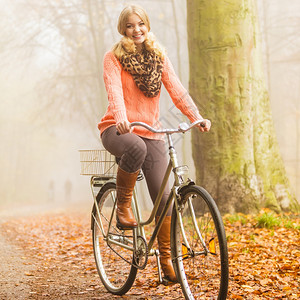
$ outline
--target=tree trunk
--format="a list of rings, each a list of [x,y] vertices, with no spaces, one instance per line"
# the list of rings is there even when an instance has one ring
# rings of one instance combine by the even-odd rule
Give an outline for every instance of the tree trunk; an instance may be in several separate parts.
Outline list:
[[[187,13],[190,66],[190,93],[204,117],[211,119],[212,123],[211,132],[202,134],[195,130],[192,135],[193,158],[195,162],[197,182],[204,186],[215,198],[221,210],[232,212],[255,212],[261,207],[267,207],[276,211],[289,210],[299,210],[299,205],[290,188],[274,131],[269,100],[264,81],[256,8],[254,0],[201,0],[187,0]]]

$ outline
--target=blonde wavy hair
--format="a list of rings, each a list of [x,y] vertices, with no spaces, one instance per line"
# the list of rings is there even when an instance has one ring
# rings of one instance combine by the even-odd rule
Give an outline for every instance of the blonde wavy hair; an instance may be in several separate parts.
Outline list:
[[[126,36],[126,26],[128,18],[131,14],[135,14],[140,17],[140,18],[144,23],[148,30],[148,33],[144,43],[146,50],[152,51],[161,58],[164,58],[166,54],[165,50],[156,39],[154,35],[150,30],[150,24],[148,16],[145,10],[141,7],[137,5],[129,5],[124,8],[121,13],[118,20],[118,24],[117,28],[119,33],[123,36],[121,40],[113,46],[112,51],[118,59],[124,55],[130,53],[135,53],[136,49],[136,45],[132,39]]]

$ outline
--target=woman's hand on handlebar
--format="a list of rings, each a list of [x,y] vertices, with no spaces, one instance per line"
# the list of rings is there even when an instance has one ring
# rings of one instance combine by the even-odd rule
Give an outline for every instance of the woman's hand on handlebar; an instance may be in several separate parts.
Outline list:
[[[210,130],[211,126],[211,121],[207,119],[205,119],[198,125],[197,126],[201,132],[208,132]]]
[[[122,121],[117,124],[116,123],[116,128],[119,134],[123,134],[132,132],[132,129],[130,125],[130,121],[129,123],[126,119],[126,121]]]
[[[183,122],[184,127],[179,126],[177,129],[160,129],[158,130],[142,122],[135,122],[131,123],[126,120],[120,122],[116,124],[117,134],[118,135],[122,134],[131,133],[132,131],[132,127],[135,126],[141,126],[145,128],[154,133],[159,133],[170,134],[174,133],[185,132],[191,129],[192,127],[197,126],[201,132],[207,132],[210,130],[211,126],[211,121],[207,119],[202,119],[200,120],[195,122],[189,125],[184,123]]]

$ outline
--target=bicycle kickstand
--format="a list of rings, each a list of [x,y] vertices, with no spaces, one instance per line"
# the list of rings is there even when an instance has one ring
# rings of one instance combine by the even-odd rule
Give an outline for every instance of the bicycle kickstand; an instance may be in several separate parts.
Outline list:
[[[161,266],[160,265],[160,255],[159,250],[155,250],[155,254],[158,268],[158,271],[159,283],[162,284],[164,283],[162,276]]]

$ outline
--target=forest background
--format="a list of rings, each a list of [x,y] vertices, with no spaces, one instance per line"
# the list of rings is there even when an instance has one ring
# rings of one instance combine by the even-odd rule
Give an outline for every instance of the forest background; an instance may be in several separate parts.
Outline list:
[[[90,194],[88,177],[80,176],[79,149],[96,149],[101,147],[97,125],[107,106],[107,102],[102,77],[102,57],[120,37],[116,30],[117,18],[126,1],[108,0],[99,1],[91,0],[56,1],[18,0],[14,1],[0,0],[1,12],[0,62],[1,66],[0,81],[1,92],[0,111],[0,179],[0,206],[54,202],[58,203],[86,201],[89,206],[92,200]],[[298,199],[300,199],[300,59],[299,49],[300,7],[299,1],[290,0],[288,5],[278,0],[257,0],[260,23],[266,82],[269,92],[275,129],[283,159],[292,188]],[[160,42],[164,44],[177,73],[186,88],[189,80],[188,60],[186,0],[165,0],[163,1],[133,1],[147,8],[151,22],[151,28]],[[162,123],[166,126],[177,126],[178,116],[167,93],[163,90],[161,105]],[[177,144],[183,156],[183,161],[189,164],[193,173],[191,154],[190,136],[186,135],[183,139],[178,139]]]

